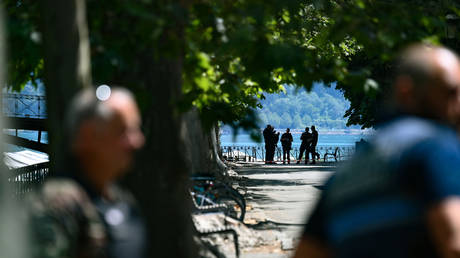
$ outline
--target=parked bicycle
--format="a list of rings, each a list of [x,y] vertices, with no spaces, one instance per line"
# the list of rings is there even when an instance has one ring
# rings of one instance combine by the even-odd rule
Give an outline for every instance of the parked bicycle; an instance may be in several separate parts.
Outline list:
[[[191,191],[192,195],[196,202],[200,206],[207,206],[219,204],[224,204],[229,207],[227,215],[243,222],[245,216],[246,208],[246,203],[244,197],[236,190],[230,186],[226,184],[220,182],[216,182],[214,177],[204,176],[195,176],[191,177],[192,183],[191,187]]]

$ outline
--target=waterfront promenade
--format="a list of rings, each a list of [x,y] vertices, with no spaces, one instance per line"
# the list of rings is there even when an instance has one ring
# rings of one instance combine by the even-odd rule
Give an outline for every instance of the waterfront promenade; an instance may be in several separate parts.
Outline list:
[[[241,163],[231,163],[234,171],[242,178],[237,181],[238,190],[244,193],[247,203],[247,212],[244,222],[249,231],[244,231],[240,237],[242,257],[251,258],[280,258],[291,257],[304,225],[306,218],[311,211],[321,191],[324,181],[334,173],[337,163],[320,163],[316,165],[265,165],[261,163]],[[233,257],[230,253],[228,257]]]

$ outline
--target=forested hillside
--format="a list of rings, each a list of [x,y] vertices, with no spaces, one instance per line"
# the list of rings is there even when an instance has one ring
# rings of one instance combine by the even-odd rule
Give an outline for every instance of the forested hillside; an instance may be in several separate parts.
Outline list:
[[[303,128],[306,126],[315,125],[320,128],[325,129],[341,129],[346,128],[346,118],[342,117],[349,106],[349,102],[344,98],[342,93],[334,88],[325,87],[321,84],[316,84],[311,92],[307,92],[303,89],[296,90],[294,86],[285,86],[287,93],[273,94],[267,94],[265,99],[261,101],[263,108],[258,111],[259,117],[261,121],[261,127],[265,127],[266,124],[270,124],[278,128]]]

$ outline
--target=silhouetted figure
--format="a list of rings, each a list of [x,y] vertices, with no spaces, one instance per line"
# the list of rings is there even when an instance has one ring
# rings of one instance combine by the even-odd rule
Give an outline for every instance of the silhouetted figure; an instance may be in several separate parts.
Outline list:
[[[310,132],[309,131],[309,127],[306,127],[300,138],[302,142],[300,147],[298,160],[297,163],[298,164],[301,162],[303,155],[304,152],[306,152],[305,164],[308,164],[308,153],[310,149],[312,138],[312,136]]]
[[[292,146],[293,138],[289,128],[287,128],[285,133],[281,136],[281,141],[283,152],[283,163],[284,165],[287,157],[287,161],[289,165],[290,163],[290,151]]]
[[[270,160],[270,143],[272,140],[272,129],[270,124],[269,123],[263,131],[263,134],[265,146],[265,163],[268,164]]]
[[[269,145],[269,150],[268,163],[271,164],[275,164],[274,157],[277,144],[279,140],[280,133],[278,132],[276,133],[273,126],[271,126],[271,131]]]
[[[397,68],[392,88],[388,90],[392,98],[385,103],[392,105],[386,108],[395,114],[381,125],[376,135],[370,139],[365,151],[359,151],[347,162],[341,166],[325,185],[320,198],[311,214],[294,257],[339,257],[344,258],[389,257],[395,258],[412,257],[460,257],[460,145],[458,136],[453,127],[460,117],[460,60],[453,52],[444,48],[424,45],[415,45],[404,51],[395,67]]]
[[[316,148],[318,140],[318,133],[316,130],[314,125],[311,126],[312,134],[311,132],[312,138],[311,144],[310,146],[309,153],[311,153],[312,163],[310,164],[316,164],[316,158],[318,155],[316,152]],[[307,155],[307,160],[308,158],[308,152]]]

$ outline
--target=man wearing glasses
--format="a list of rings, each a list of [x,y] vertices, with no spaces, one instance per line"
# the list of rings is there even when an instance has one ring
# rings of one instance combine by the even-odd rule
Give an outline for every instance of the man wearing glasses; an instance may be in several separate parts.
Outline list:
[[[141,120],[135,100],[130,92],[122,88],[111,88],[105,85],[96,90],[88,89],[80,92],[72,102],[68,115],[67,128],[68,135],[67,164],[57,171],[57,176],[46,181],[38,194],[31,197],[31,226],[34,239],[34,257],[90,257],[137,258],[144,257],[146,238],[144,222],[130,194],[115,185],[114,181],[128,171],[133,161],[134,152],[144,144],[144,136],[140,130]]]

